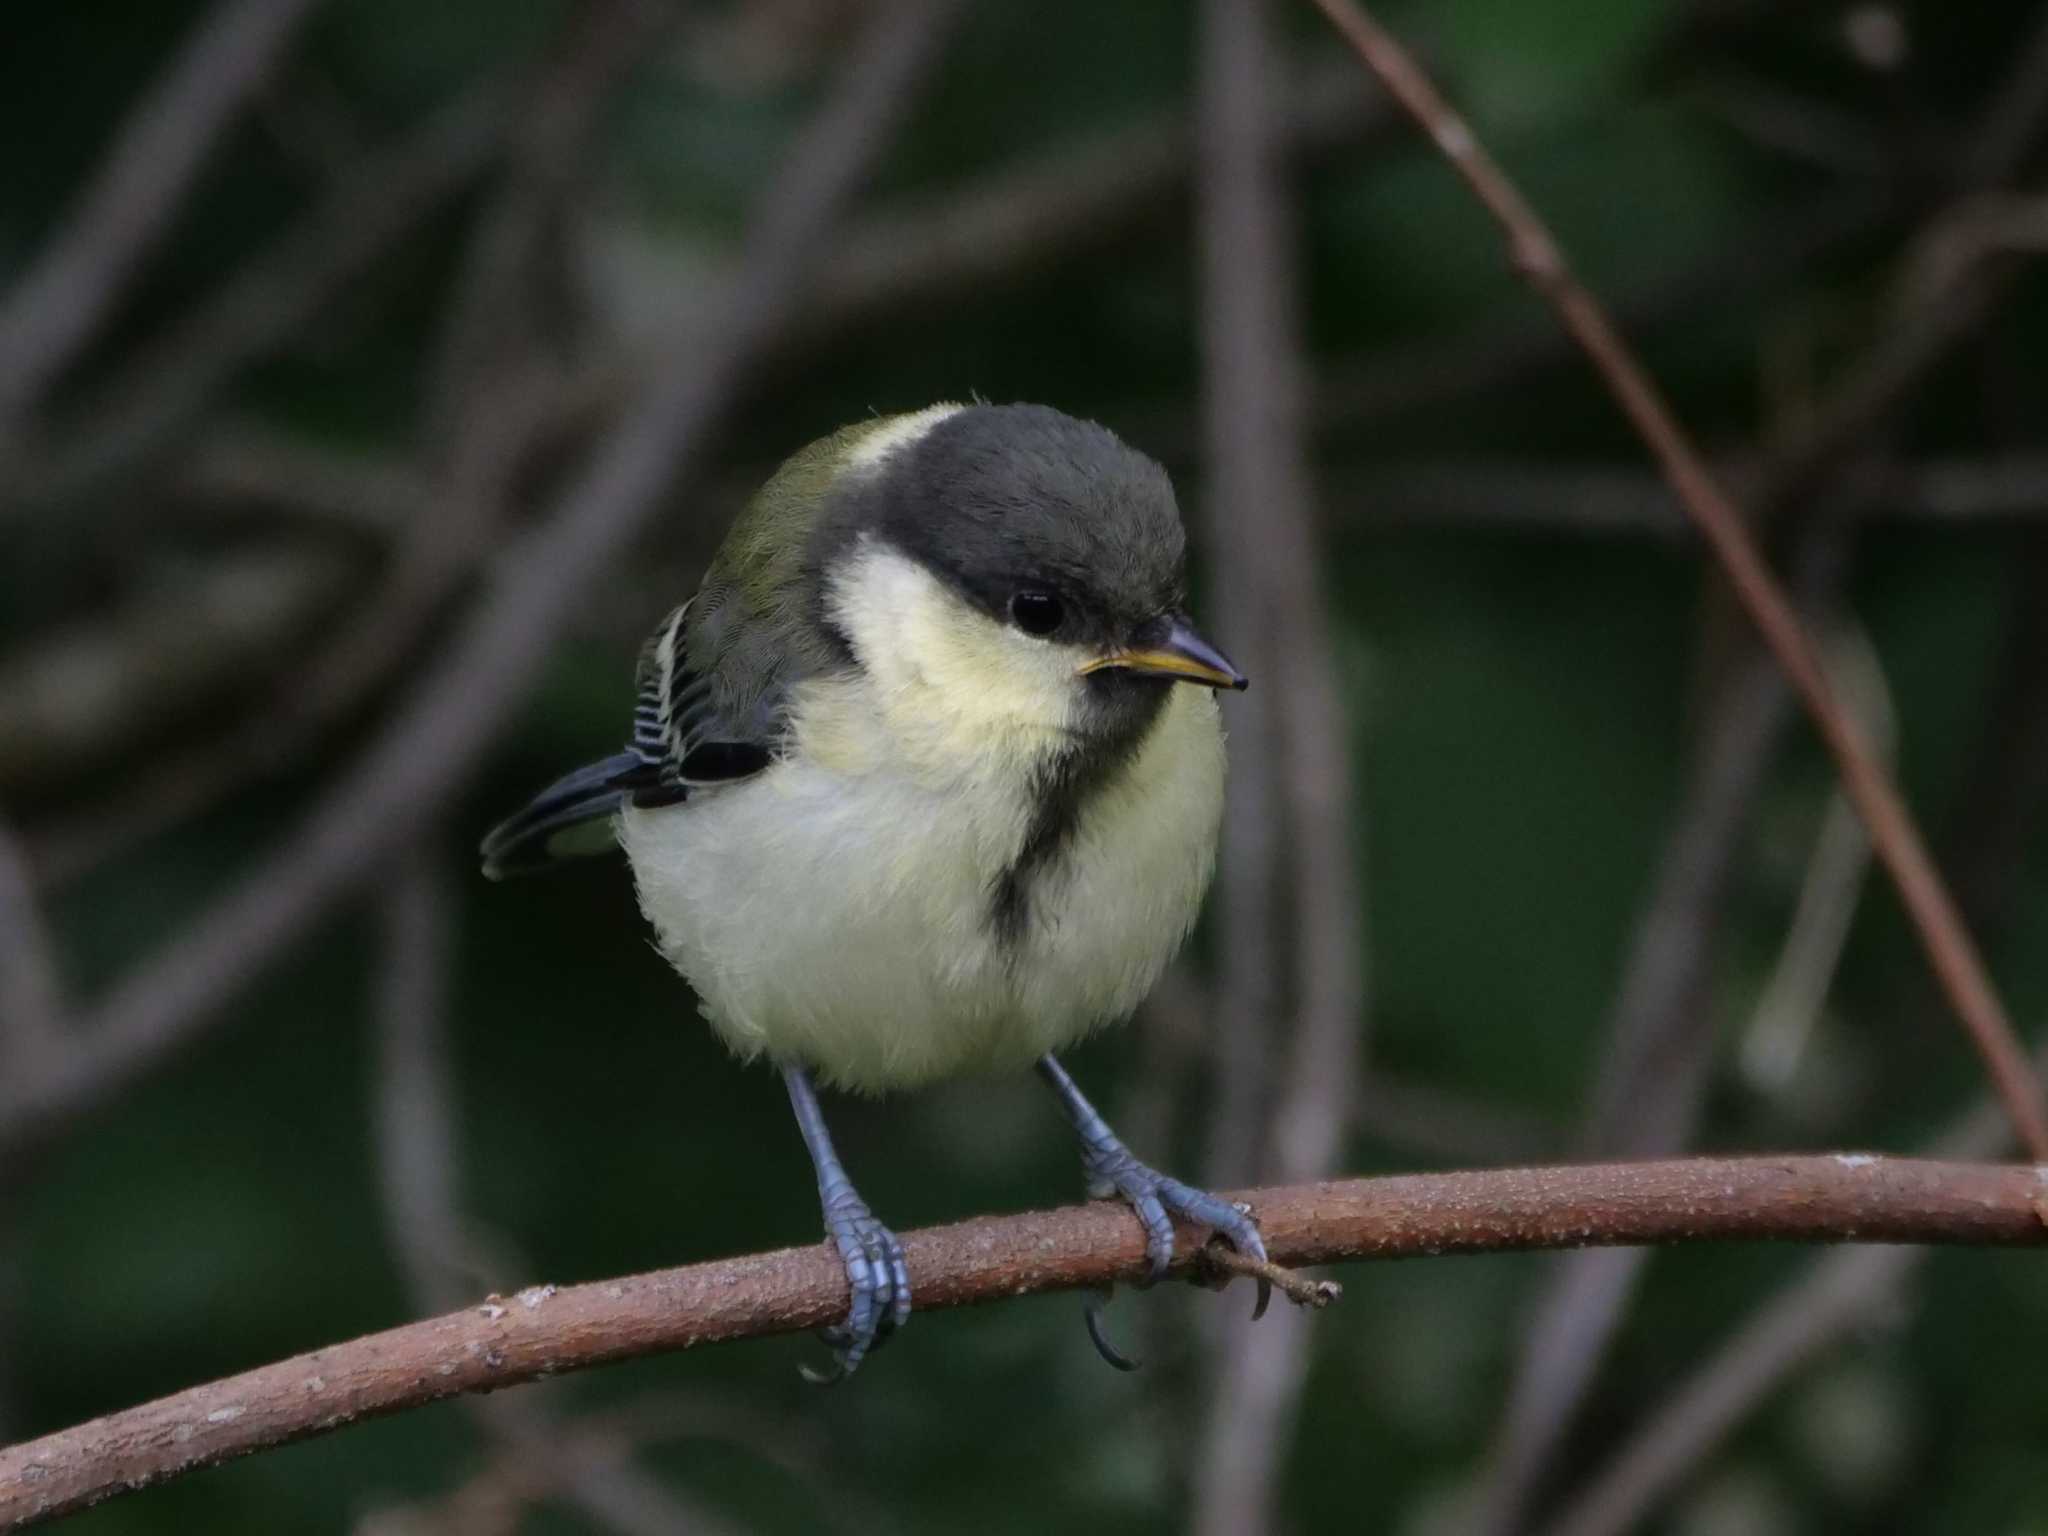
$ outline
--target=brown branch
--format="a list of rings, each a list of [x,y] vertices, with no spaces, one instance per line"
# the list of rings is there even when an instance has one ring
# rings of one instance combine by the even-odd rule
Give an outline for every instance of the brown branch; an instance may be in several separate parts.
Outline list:
[[[327,1432],[357,1420],[629,1358],[815,1328],[839,1319],[848,1303],[843,1266],[824,1243],[570,1287],[539,1286],[454,1313],[291,1358],[0,1451],[0,1529],[18,1529],[193,1470]],[[1295,1267],[1345,1261],[1601,1245],[1739,1240],[2030,1246],[2048,1244],[2048,1178],[2040,1168],[1833,1154],[1463,1172],[1351,1180],[1245,1192],[1276,1262]],[[903,1239],[921,1309],[929,1311],[1140,1279],[1146,1266],[1141,1230],[1124,1207],[1101,1202],[906,1233]],[[1183,1231],[1175,1273],[1209,1273],[1196,1231]]]
[[[217,1007],[373,870],[460,783],[522,696],[541,658],[587,588],[651,515],[663,491],[702,455],[716,420],[787,316],[828,230],[908,102],[911,86],[957,9],[956,0],[903,0],[883,8],[765,196],[732,285],[691,347],[684,348],[564,489],[551,516],[506,556],[494,587],[337,786],[254,872],[118,985],[79,1029],[77,1046],[54,1073],[0,1083],[0,1144],[11,1153],[64,1118],[104,1101],[183,1045],[211,1021]]]
[[[317,0],[220,0],[127,118],[109,154],[56,235],[0,303],[0,443],[108,317],[129,278],[161,236],[213,145],[263,79]]]
[[[1554,238],[1472,133],[1394,39],[1351,0],[1314,0],[1374,73],[1424,129],[1499,224],[1508,240],[1514,265],[1551,305],[1602,377],[1663,470],[1818,729],[1955,1013],[1970,1035],[2029,1154],[2048,1162],[2048,1112],[2038,1080],[1910,812],[1854,720],[1840,707],[1811,639],[1755,542],[1740,509],[1726,496],[1653,382],[1593,298],[1573,274]]]

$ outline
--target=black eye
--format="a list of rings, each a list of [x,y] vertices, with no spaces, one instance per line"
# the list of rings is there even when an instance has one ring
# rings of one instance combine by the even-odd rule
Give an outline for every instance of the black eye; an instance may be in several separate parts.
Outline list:
[[[1064,618],[1064,605],[1056,594],[1040,590],[1025,590],[1014,595],[1010,603],[1010,614],[1018,628],[1028,634],[1041,637],[1049,635],[1058,629]]]

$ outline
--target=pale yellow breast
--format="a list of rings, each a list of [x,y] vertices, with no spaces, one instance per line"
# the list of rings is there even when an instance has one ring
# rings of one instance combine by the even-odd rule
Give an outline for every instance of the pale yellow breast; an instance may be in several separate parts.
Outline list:
[[[647,914],[723,1037],[737,1050],[804,1062],[845,1087],[900,1088],[963,1070],[1016,1068],[1134,1010],[1186,936],[1209,880],[1222,801],[1223,749],[1215,701],[1204,689],[1177,685],[1136,754],[1088,804],[1063,855],[1034,881],[1025,932],[1005,939],[990,920],[992,890],[1016,858],[1032,821],[1037,770],[1070,729],[1078,687],[1072,654],[991,621],[893,550],[859,550],[835,593],[835,616],[862,663],[857,671],[800,685],[792,700],[790,753],[767,772],[667,810],[628,813],[620,826]]]

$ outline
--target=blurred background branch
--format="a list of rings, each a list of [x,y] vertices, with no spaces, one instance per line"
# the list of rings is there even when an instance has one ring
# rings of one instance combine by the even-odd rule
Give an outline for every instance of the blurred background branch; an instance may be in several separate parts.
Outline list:
[[[103,162],[46,248],[0,297],[0,453],[5,453],[19,433],[18,422],[104,324],[130,278],[164,233],[216,141],[262,82],[317,0],[218,0],[163,75],[132,110]]]
[[[457,784],[527,685],[532,663],[581,595],[688,465],[762,342],[781,324],[809,260],[896,113],[938,30],[943,0],[891,5],[765,196],[738,276],[682,359],[625,417],[562,493],[553,514],[525,537],[458,638],[417,683],[354,768],[267,861],[98,1004],[79,1027],[73,1047],[54,1069],[0,1090],[0,1149],[18,1148],[68,1116],[102,1103],[209,1023],[220,1003],[335,900],[347,894]]]
[[[1351,759],[1347,705],[1321,587],[1303,409],[1304,385],[1295,206],[1280,149],[1281,102],[1290,96],[1266,0],[1208,0],[1202,22],[1200,225],[1203,293],[1205,474],[1224,633],[1255,637],[1248,668],[1274,685],[1231,704],[1237,747],[1223,910],[1231,943],[1217,1012],[1219,1100],[1209,1156],[1213,1177],[1251,1176],[1296,1183],[1330,1175],[1342,1164],[1364,1055],[1363,924],[1349,806],[1358,786]],[[1194,1452],[1189,1525],[1198,1532],[1259,1532],[1272,1517],[1312,1352],[1305,1319],[1287,1313],[1257,1332],[1242,1313],[1221,1313],[1208,1412]]]

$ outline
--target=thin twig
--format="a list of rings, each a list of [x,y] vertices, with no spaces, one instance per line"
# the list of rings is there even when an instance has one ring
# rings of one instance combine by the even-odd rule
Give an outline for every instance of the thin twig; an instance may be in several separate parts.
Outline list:
[[[1949,1002],[1977,1048],[2023,1143],[2035,1157],[2048,1161],[2048,1105],[2000,999],[1907,807],[1853,720],[1839,705],[1811,640],[1748,530],[1743,514],[1725,494],[1648,376],[1592,297],[1573,275],[1553,237],[1461,119],[1393,38],[1351,0],[1314,0],[1378,78],[1427,132],[1507,235],[1514,265],[1555,308],[1659,463],[1804,705],[1836,764],[1845,792],[1857,806]]]
[[[113,147],[54,237],[0,302],[0,446],[13,436],[14,425],[96,333],[114,307],[125,286],[164,232],[214,144],[271,70],[288,41],[319,0],[219,0],[121,126]]]
[[[1264,1280],[1296,1306],[1314,1310],[1323,1309],[1341,1299],[1343,1293],[1341,1284],[1332,1280],[1315,1279],[1267,1259],[1261,1260],[1214,1243],[1204,1246],[1203,1256],[1209,1266],[1223,1276],[1237,1276]]]
[[[8,1148],[113,1095],[201,1032],[221,1003],[358,883],[461,782],[527,689],[546,650],[587,589],[644,523],[671,482],[701,458],[716,420],[784,319],[839,211],[907,106],[913,84],[958,5],[955,0],[905,0],[884,8],[766,195],[726,301],[715,306],[715,328],[699,332],[562,493],[551,517],[507,554],[494,587],[350,770],[310,815],[253,873],[117,986],[79,1031],[79,1045],[59,1072],[0,1084],[0,1145]]]
[[[819,1327],[841,1318],[848,1302],[844,1266],[824,1243],[573,1287],[538,1286],[455,1313],[302,1355],[0,1451],[0,1529],[20,1528],[206,1466],[324,1433],[359,1419],[628,1358]],[[1739,1240],[2035,1246],[2048,1244],[2042,1169],[1834,1154],[1411,1175],[1242,1192],[1259,1219],[1273,1260],[1286,1266],[1603,1244]],[[1128,1210],[1108,1201],[905,1233],[903,1242],[922,1311],[1137,1280],[1147,1272],[1142,1232]],[[1205,1272],[1199,1232],[1183,1231],[1175,1273]]]
[[[1853,810],[1837,788],[1829,793],[1801,882],[1797,901],[1768,978],[1740,1032],[1739,1057],[1742,1074],[1751,1085],[1766,1092],[1781,1092],[1793,1079],[1822,1018],[1864,890],[1870,859],[1869,842]],[[1830,637],[1830,666],[1842,680],[1842,693],[1890,767],[1896,762],[1898,732],[1890,685],[1872,640],[1859,626],[1844,622]],[[1968,914],[1967,896],[1958,885],[1958,895]]]

